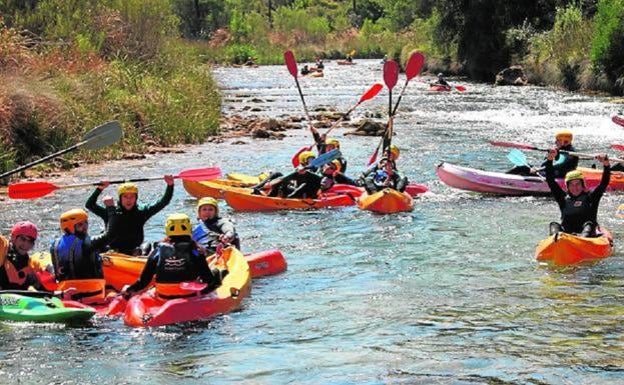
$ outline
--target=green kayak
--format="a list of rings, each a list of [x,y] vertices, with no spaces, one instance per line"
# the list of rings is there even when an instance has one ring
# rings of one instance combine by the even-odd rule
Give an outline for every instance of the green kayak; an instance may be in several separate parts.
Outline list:
[[[7,293],[0,293],[0,320],[18,321],[25,322],[56,322],[63,323],[80,322],[88,320],[96,313],[95,309],[79,304],[66,305],[63,301],[55,297],[50,297],[36,298],[19,294]]]

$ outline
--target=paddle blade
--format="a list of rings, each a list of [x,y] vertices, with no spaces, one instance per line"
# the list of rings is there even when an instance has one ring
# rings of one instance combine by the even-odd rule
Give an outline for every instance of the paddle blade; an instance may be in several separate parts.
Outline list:
[[[8,186],[8,196],[12,199],[36,199],[48,195],[60,187],[53,184],[46,182],[26,182],[20,183],[12,184]]]
[[[519,166],[529,166],[526,157],[524,153],[517,149],[512,149],[508,155],[507,157],[514,165]]]
[[[410,80],[419,74],[425,62],[425,58],[423,54],[419,52],[414,52],[411,56],[408,61],[405,70],[408,82]]]
[[[466,91],[466,87],[459,85],[461,86],[455,86],[455,89],[458,91],[462,92]]]
[[[127,305],[127,300],[121,295],[117,295],[116,297],[112,299],[105,311],[103,315],[110,316],[117,315],[125,311],[125,309]]]
[[[106,147],[115,143],[122,137],[123,133],[121,125],[118,121],[110,121],[91,130],[83,138],[83,144],[80,144],[81,147],[88,150],[95,150]]]
[[[297,68],[297,63],[295,59],[294,54],[292,51],[289,50],[284,53],[284,59],[289,72],[293,77],[297,78],[298,71]]]
[[[613,149],[620,151],[624,151],[624,144],[612,144],[611,147]]]
[[[387,87],[391,90],[394,88],[398,80],[399,71],[399,67],[397,63],[392,60],[388,60],[384,65],[383,73],[384,81]]]
[[[294,167],[298,167],[300,163],[299,160],[299,156],[302,152],[307,151],[311,151],[313,147],[314,146],[304,146],[306,147],[301,147],[293,156],[291,159],[291,163],[292,163]]]
[[[359,104],[367,100],[369,100],[373,98],[383,89],[383,85],[380,83],[375,83],[360,99],[358,103]]]
[[[220,178],[222,175],[220,167],[208,167],[210,168],[191,169],[183,171],[174,177],[180,179],[194,181],[202,181],[216,179]]]
[[[325,153],[310,161],[307,167],[308,168],[317,168],[332,161],[341,157],[342,155],[340,151],[341,150],[335,149],[333,150]]]
[[[492,145],[500,147],[515,148],[520,149],[535,150],[536,148],[535,146],[524,144],[509,142],[498,141],[494,141],[490,140],[491,141],[487,141]]]
[[[620,204],[617,208],[616,210],[616,214],[615,215],[617,218],[624,219],[624,204]]]

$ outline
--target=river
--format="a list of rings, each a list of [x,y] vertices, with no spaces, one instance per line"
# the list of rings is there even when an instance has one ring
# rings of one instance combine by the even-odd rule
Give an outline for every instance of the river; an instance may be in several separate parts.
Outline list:
[[[558,219],[558,206],[548,197],[499,198],[467,193],[445,186],[436,178],[435,167],[442,160],[488,170],[506,170],[512,166],[506,158],[508,149],[489,146],[489,138],[549,146],[557,129],[573,129],[578,151],[607,151],[610,144],[624,140],[624,132],[608,119],[618,108],[603,98],[536,87],[511,88],[449,80],[467,87],[467,92],[434,93],[416,78],[409,85],[396,119],[394,143],[402,149],[398,165],[413,181],[429,185],[431,193],[417,199],[414,212],[382,216],[350,208],[304,212],[234,213],[222,202],[221,211],[235,221],[246,252],[279,247],[289,260],[287,273],[253,281],[252,293],[239,311],[202,322],[144,330],[129,329],[120,320],[99,319],[80,327],[0,323],[0,384],[285,384],[356,383],[385,384],[615,384],[624,382],[624,265],[621,252],[622,222],[613,215],[622,195],[606,194],[598,218],[615,233],[616,255],[593,266],[556,270],[537,265],[533,255],[537,242],[547,235],[548,222]],[[243,139],[246,144],[221,143],[187,147],[184,154],[155,155],[139,161],[117,161],[78,169],[58,182],[69,183],[176,173],[184,169],[218,165],[226,172],[256,173],[270,168],[288,171],[291,154],[311,140],[304,130],[293,130],[281,141]],[[252,69],[218,68],[213,71],[223,90],[224,113],[265,116],[302,115],[302,107],[292,78],[283,65]],[[345,112],[373,82],[383,80],[378,61],[362,61],[353,67],[328,63],[325,78],[300,78],[309,108],[332,107]],[[64,210],[83,205],[91,190],[62,190],[35,201],[5,201],[0,215],[1,232],[6,235],[13,221],[32,219],[43,228],[36,250],[47,249],[52,238],[58,235],[58,216]],[[340,128],[334,133],[341,141],[351,174],[363,169],[379,138],[341,135],[347,130]],[[165,215],[178,211],[194,215],[195,203],[177,181],[174,199],[169,207],[149,221],[145,229],[149,240],[162,238]],[[367,112],[386,112],[388,97],[385,90],[376,99],[362,104],[353,115],[357,119]],[[140,200],[156,200],[166,185],[158,181],[140,185]],[[537,164],[543,153],[526,153]],[[98,220],[92,220],[92,233],[102,228]],[[405,82],[401,74],[395,96]]]

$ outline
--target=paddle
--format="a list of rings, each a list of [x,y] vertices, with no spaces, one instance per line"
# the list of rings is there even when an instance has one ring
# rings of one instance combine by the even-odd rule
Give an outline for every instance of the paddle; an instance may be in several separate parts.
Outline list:
[[[317,168],[334,160],[342,156],[340,150],[334,148],[334,150],[324,153],[315,158],[310,161],[308,165],[302,169],[306,170]],[[301,170],[298,169],[289,174],[275,179],[267,183],[263,188],[268,189],[280,183],[285,179],[293,176]]]
[[[97,186],[101,182],[76,184],[70,185],[58,186],[52,183],[43,181],[27,182],[12,184],[8,186],[8,194],[11,199],[35,199],[43,197],[59,189],[77,188],[91,186]],[[180,179],[194,181],[201,181],[220,178],[221,174],[221,170],[217,167],[211,167],[209,168],[183,170],[180,174],[174,176],[175,179]],[[139,182],[164,179],[161,175],[156,177],[152,177],[118,180],[110,181],[109,184],[119,184],[129,182]]]
[[[378,152],[384,142],[388,137],[388,147],[389,149],[392,133],[393,118],[392,97],[392,90],[398,81],[399,67],[397,63],[393,60],[389,60],[384,63],[383,74],[384,82],[389,90],[389,103],[388,112],[389,116],[388,125],[378,145],[369,160],[368,165],[370,165],[376,162]]]
[[[551,149],[539,148],[531,145],[509,142],[493,141],[489,141],[489,143],[496,146],[513,148],[520,149],[533,150],[538,151],[547,152]],[[595,159],[599,154],[594,154],[563,150],[559,150],[560,153],[568,154],[582,159]],[[614,158],[609,157],[609,161],[616,163],[624,163],[624,159]]]
[[[0,290],[0,294],[12,294],[32,297],[37,298],[48,298],[55,297],[54,293],[45,291],[40,291],[20,290]]]
[[[612,121],[617,124],[624,127],[624,117],[620,117],[620,116],[615,115],[612,117]]]
[[[82,147],[88,150],[96,150],[110,145],[116,142],[121,138],[123,133],[120,123],[117,121],[110,121],[93,129],[84,135],[82,141],[68,148],[46,156],[40,159],[19,167],[18,168],[4,173],[0,175],[0,179],[14,174],[74,150]]]
[[[615,215],[617,218],[624,219],[624,204],[620,204],[617,208],[616,210],[616,214]]]
[[[407,86],[411,80],[419,74],[424,64],[425,58],[423,54],[419,52],[414,52],[410,57],[406,65],[405,74],[406,72],[406,81],[401,92],[392,112],[393,117],[395,115],[397,110],[405,91]]]
[[[380,92],[383,87],[382,83],[376,83],[368,89],[361,97],[357,103],[353,106],[344,114],[340,118],[334,122],[330,128],[325,132],[325,137],[341,122],[362,103],[373,98]],[[301,147],[294,155],[291,160],[294,167],[299,166],[299,160],[298,158],[301,153],[305,151],[311,151],[314,145]]]
[[[508,159],[516,166],[523,166],[527,167],[531,169],[533,168],[533,166],[529,164],[526,157],[524,153],[517,149],[514,149],[510,151],[510,152],[507,156]],[[536,172],[536,176],[543,180],[545,180],[545,178],[541,175],[537,173]]]
[[[294,55],[292,51],[289,50],[284,53],[284,57],[287,68],[291,75],[294,77],[299,94],[302,102],[307,120],[311,125],[311,121],[305,101],[300,85],[298,81],[298,67]]]
[[[624,151],[624,144],[612,144],[611,147],[613,149],[620,151]]]

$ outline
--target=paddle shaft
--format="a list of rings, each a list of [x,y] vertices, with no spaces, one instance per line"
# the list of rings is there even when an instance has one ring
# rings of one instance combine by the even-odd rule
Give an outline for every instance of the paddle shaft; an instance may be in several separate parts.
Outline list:
[[[0,179],[4,178],[22,171],[32,167],[39,164],[43,163],[51,159],[67,153],[72,151],[87,143],[89,140],[84,140],[68,148],[46,156],[42,158],[22,166],[18,167],[19,168],[4,173],[0,175]]]

